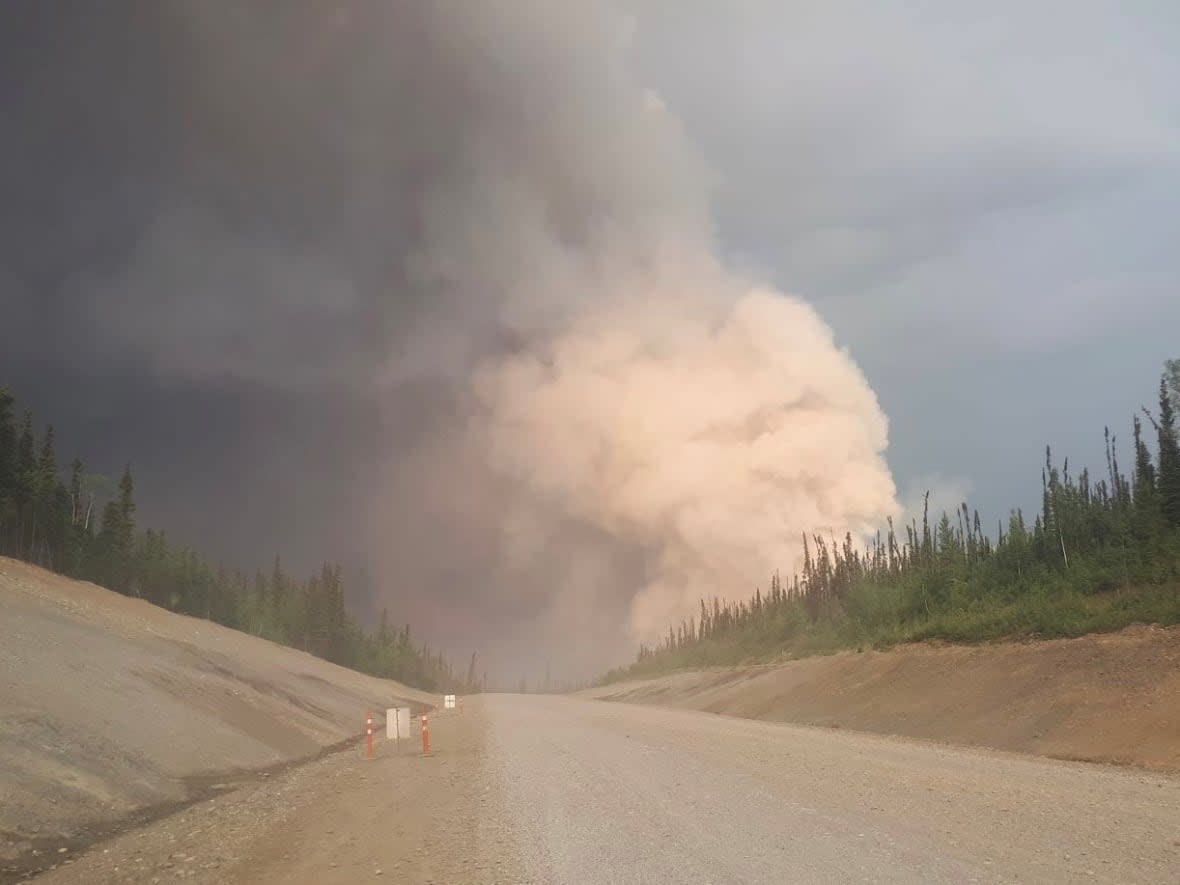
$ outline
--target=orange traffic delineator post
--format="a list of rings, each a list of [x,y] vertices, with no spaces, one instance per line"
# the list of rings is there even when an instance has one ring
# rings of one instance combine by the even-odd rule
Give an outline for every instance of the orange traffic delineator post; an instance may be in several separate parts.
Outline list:
[[[430,756],[429,726],[427,714],[423,713],[421,717],[421,730],[423,751],[423,755]]]
[[[367,714],[366,731],[367,755],[370,759],[374,757],[373,724],[373,715],[371,711]]]

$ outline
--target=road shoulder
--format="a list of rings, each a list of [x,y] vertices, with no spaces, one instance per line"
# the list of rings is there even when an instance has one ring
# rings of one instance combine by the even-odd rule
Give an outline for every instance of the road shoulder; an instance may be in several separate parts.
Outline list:
[[[384,739],[377,740],[375,759],[366,758],[363,744],[227,792],[87,851],[75,859],[63,855],[59,867],[37,880],[46,885],[89,882],[144,883],[181,880],[197,883],[326,883],[392,880],[400,882],[503,883],[518,881],[517,850],[509,832],[501,829],[502,799],[493,779],[487,778],[485,752],[486,719],[477,700],[461,714],[447,711],[431,718],[432,756],[423,758],[416,727],[413,743],[399,748]]]

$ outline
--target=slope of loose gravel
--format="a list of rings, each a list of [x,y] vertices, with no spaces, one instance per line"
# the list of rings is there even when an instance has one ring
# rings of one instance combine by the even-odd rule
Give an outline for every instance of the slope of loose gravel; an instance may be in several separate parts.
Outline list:
[[[194,789],[233,772],[271,766],[306,757],[361,732],[366,711],[394,705],[397,699],[424,706],[438,699],[393,682],[372,678],[278,645],[201,620],[175,615],[152,605],[0,557],[0,872],[36,847],[79,843],[122,818],[189,799]]]
[[[704,711],[754,719],[843,728],[1009,750],[1059,758],[1129,765],[1180,773],[1180,628],[1134,627],[1119,632],[1059,640],[993,643],[973,646],[909,645],[882,652],[844,653],[763,666],[723,668],[605,686],[582,693],[587,697]]]
[[[70,853],[48,856],[45,863],[56,866],[36,879],[38,885],[77,885],[184,881],[196,885],[342,885],[359,882],[442,883],[449,885],[514,885],[522,880],[503,800],[486,771],[486,721],[477,698],[467,703],[462,714],[450,711],[431,715],[432,755],[423,758],[417,719],[412,738],[400,747],[377,736],[374,759],[367,758],[359,740],[342,751],[267,778],[257,778],[150,825],[94,847],[74,858]]]

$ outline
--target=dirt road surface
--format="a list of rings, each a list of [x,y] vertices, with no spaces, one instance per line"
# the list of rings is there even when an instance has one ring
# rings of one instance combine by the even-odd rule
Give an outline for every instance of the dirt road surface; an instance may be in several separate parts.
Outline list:
[[[1168,883],[1180,881],[1180,780],[1170,775],[909,741],[839,730],[773,724],[714,715],[571,698],[492,696],[471,700],[462,715],[448,712],[432,719],[432,758],[382,742],[373,761],[358,747],[238,788],[102,845],[39,878],[46,885],[83,882],[324,883],[371,881],[454,883],[616,883],[1045,882]]]

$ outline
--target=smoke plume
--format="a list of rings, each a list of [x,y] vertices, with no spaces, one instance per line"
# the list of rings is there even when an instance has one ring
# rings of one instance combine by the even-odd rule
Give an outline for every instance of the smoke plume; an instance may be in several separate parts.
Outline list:
[[[430,25],[462,51],[431,55],[447,79],[475,76],[495,111],[469,133],[458,176],[427,197],[427,239],[411,259],[417,285],[434,289],[440,309],[420,319],[417,350],[396,349],[387,381],[438,363],[466,368],[456,380],[462,430],[450,425],[407,470],[427,482],[413,497],[460,496],[463,514],[443,514],[466,550],[474,534],[487,590],[523,601],[545,637],[539,642],[591,666],[637,640],[650,640],[695,611],[700,597],[744,598],[776,570],[796,567],[803,532],[868,533],[896,510],[895,490],[884,458],[887,423],[864,377],[810,305],[727,271],[716,252],[707,211],[707,175],[657,94],[628,76],[627,19],[602,7],[572,23],[548,4],[499,3],[479,22],[432,15]],[[504,67],[479,71],[480,58],[500,58]],[[485,327],[472,329],[470,309],[476,304]],[[459,489],[445,480],[461,464]]]
[[[659,280],[637,283],[638,293],[575,318],[557,336],[481,368],[475,381],[483,411],[472,421],[471,432],[495,469],[505,472],[563,517],[583,521],[647,554],[644,575],[631,602],[630,625],[636,636],[647,640],[665,631],[670,621],[692,614],[700,597],[748,595],[776,569],[795,566],[802,531],[867,532],[891,512],[894,489],[881,455],[886,441],[886,425],[871,391],[852,362],[834,347],[829,330],[806,304],[765,289],[731,293],[731,281],[720,278],[697,283],[714,288],[701,294]]]
[[[808,304],[727,269],[709,214],[711,175],[655,88],[635,77],[634,23],[623,3],[555,3],[550,0],[412,0],[398,3],[160,4],[134,23],[168,75],[128,77],[123,102],[154,121],[150,170],[155,203],[137,207],[135,239],[120,256],[78,268],[59,288],[49,317],[73,358],[147,374],[163,389],[208,388],[252,402],[273,394],[284,430],[243,411],[241,452],[275,449],[253,472],[272,474],[268,527],[310,548],[349,542],[366,547],[376,582],[373,604],[455,654],[478,649],[499,682],[539,671],[551,658],[555,674],[591,675],[694,611],[699,596],[745,597],[775,570],[794,568],[802,532],[866,532],[896,508],[886,462],[887,423],[864,377]],[[117,34],[94,36],[101,22],[77,29],[77,46],[122,45]],[[791,200],[768,181],[765,199]],[[66,96],[81,86],[52,82]]]

